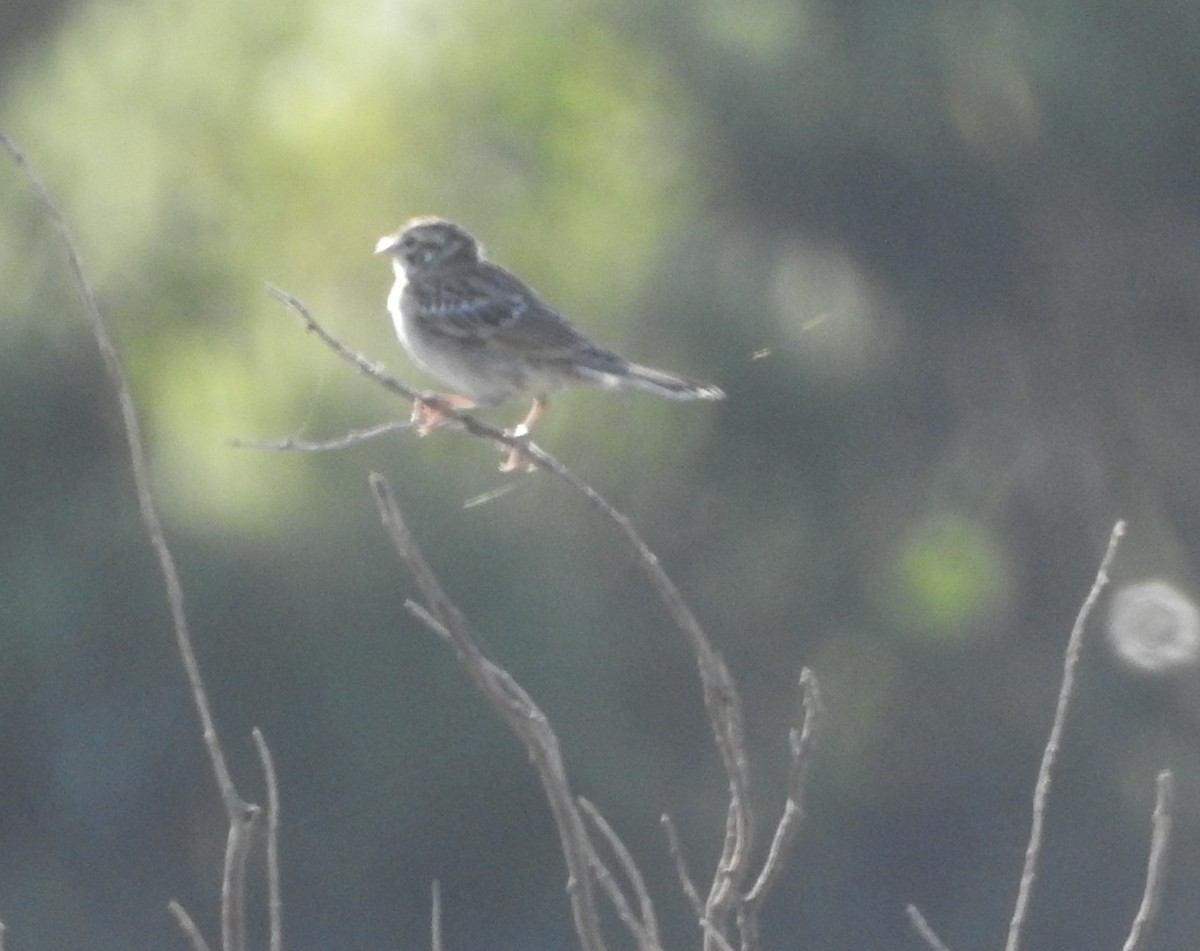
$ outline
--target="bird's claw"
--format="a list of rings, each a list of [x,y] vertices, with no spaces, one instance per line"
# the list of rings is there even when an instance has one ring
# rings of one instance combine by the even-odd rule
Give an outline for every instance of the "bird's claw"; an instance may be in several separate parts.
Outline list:
[[[499,468],[501,472],[509,472],[521,470],[528,472],[534,471],[536,467],[525,454],[521,446],[509,446],[506,458],[500,463]],[[507,436],[517,439],[521,439],[528,436],[530,428],[523,423],[506,432]]]

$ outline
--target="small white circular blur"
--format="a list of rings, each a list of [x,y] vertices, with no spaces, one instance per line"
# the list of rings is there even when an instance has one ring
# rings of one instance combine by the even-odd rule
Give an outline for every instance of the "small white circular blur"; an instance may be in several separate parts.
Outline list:
[[[1109,614],[1109,640],[1117,656],[1130,666],[1151,673],[1162,673],[1194,663],[1200,655],[1200,611],[1192,600],[1164,581],[1143,581],[1126,585],[1112,597]]]

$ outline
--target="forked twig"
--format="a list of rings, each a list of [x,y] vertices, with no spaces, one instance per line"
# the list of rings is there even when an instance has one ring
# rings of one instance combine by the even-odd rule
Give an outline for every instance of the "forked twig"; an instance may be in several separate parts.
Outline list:
[[[1169,770],[1163,770],[1158,775],[1156,783],[1156,797],[1152,820],[1152,836],[1143,896],[1128,937],[1122,951],[1141,951],[1160,906],[1168,858],[1174,806],[1174,786],[1173,773]]]
[[[673,821],[668,814],[663,814],[660,818],[668,843],[668,850],[674,862],[681,890],[695,913],[697,922],[706,943],[712,943],[721,951],[734,951],[727,936],[714,925],[707,916],[705,905],[695,885],[682,850],[681,843]]]
[[[1108,573],[1125,530],[1125,521],[1117,521],[1114,526],[1092,586],[1077,615],[1070,634],[1065,654],[1061,685],[1051,729],[1038,772],[1034,792],[1031,827],[1018,893],[1008,931],[1005,951],[1018,951],[1029,902],[1037,874],[1037,867],[1042,841],[1046,807],[1052,782],[1053,771],[1057,757],[1074,688],[1075,672],[1081,652],[1086,622],[1108,580]]]
[[[584,797],[577,797],[577,802],[582,811],[605,839],[617,860],[638,902],[639,914],[635,915],[628,901],[606,866],[596,855],[596,866],[599,882],[605,889],[620,917],[643,951],[662,951],[656,913],[642,874],[628,848],[594,804]]]

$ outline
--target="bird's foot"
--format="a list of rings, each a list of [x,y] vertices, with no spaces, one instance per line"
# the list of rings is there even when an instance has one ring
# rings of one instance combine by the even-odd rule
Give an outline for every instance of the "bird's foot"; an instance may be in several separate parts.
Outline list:
[[[444,424],[449,410],[473,408],[476,404],[471,398],[454,394],[435,394],[435,400],[428,401],[419,399],[414,402],[410,419],[410,423],[419,436],[425,436]]]
[[[536,465],[530,460],[520,446],[506,446],[507,456],[499,465],[499,471],[504,472],[523,471],[530,472],[536,470]],[[521,438],[528,435],[528,427],[518,426],[507,433],[514,438]]]

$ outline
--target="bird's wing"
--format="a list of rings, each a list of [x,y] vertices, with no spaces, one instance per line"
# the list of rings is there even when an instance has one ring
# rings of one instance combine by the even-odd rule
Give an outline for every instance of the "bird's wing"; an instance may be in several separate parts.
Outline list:
[[[542,301],[520,280],[500,267],[484,262],[469,269],[455,269],[424,274],[410,280],[404,292],[411,295],[419,316],[432,330],[467,341],[472,340],[518,351],[535,358],[551,359],[569,355],[588,343],[581,333]]]

